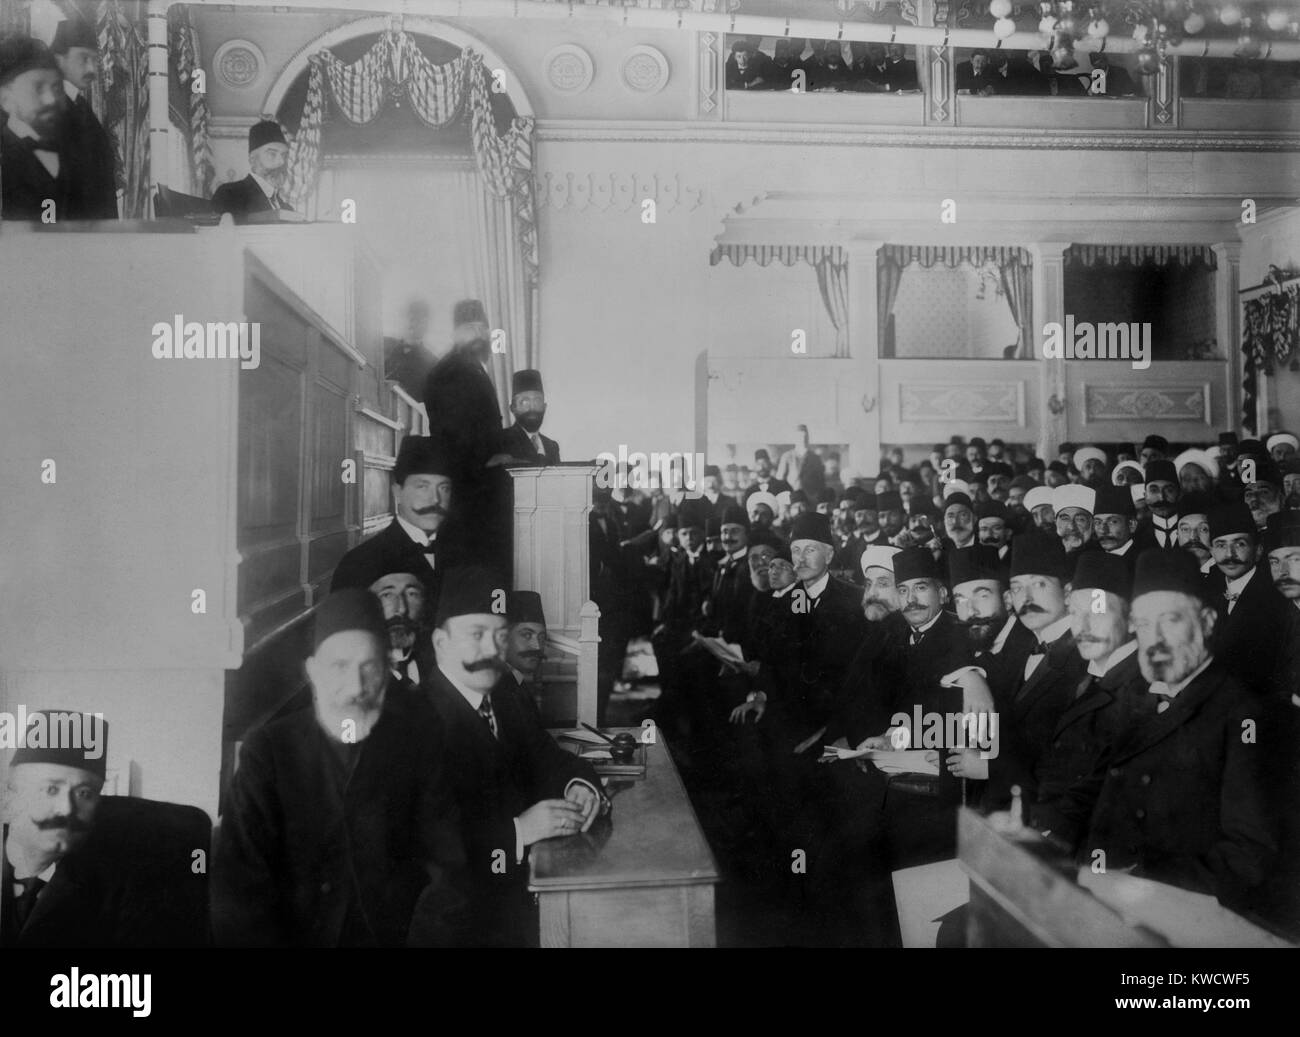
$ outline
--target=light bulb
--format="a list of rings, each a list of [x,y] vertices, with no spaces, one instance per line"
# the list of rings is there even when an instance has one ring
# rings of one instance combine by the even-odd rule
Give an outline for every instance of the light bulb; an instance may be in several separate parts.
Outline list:
[[[1270,30],[1277,32],[1281,32],[1286,29],[1291,15],[1286,10],[1278,8],[1269,11],[1266,16],[1266,22]]]
[[[1109,23],[1103,18],[1096,18],[1089,23],[1087,27],[1087,35],[1092,38],[1099,39],[1104,39],[1109,35],[1110,29]]]
[[[1229,3],[1222,8],[1219,14],[1220,20],[1224,26],[1232,26],[1238,24],[1242,17],[1242,11],[1235,3]]]
[[[991,0],[989,7],[989,13],[996,19],[1000,20],[1008,18],[1012,10],[1012,4],[1011,0]]]
[[[1184,30],[1190,35],[1196,35],[1204,29],[1206,22],[1204,17],[1197,12],[1193,12],[1188,15],[1184,21]]]
[[[994,24],[993,29],[995,36],[1000,39],[1004,39],[1010,37],[1016,30],[1016,25],[1015,21],[1009,18],[999,18]]]

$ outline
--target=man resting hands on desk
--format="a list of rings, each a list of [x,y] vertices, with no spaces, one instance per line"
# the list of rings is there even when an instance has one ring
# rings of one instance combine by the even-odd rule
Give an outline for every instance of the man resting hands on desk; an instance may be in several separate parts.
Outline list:
[[[585,832],[610,808],[592,766],[559,747],[515,694],[494,692],[506,671],[502,655],[506,637],[506,595],[503,585],[482,568],[464,568],[446,574],[432,638],[437,665],[422,686],[423,695],[442,721],[447,740],[447,766],[461,814],[472,888],[474,927],[484,945],[524,946],[537,944],[537,916],[527,892],[527,872],[523,865],[529,847],[542,840]]]

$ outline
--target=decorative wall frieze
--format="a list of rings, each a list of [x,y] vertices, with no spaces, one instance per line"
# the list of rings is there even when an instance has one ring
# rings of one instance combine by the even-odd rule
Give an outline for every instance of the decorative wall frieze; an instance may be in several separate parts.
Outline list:
[[[1126,386],[1084,386],[1085,421],[1126,420],[1195,422],[1207,423],[1210,419],[1209,404],[1210,385],[1204,384],[1198,386],[1156,385],[1144,386],[1139,389]]]
[[[722,114],[722,70],[724,66],[723,47],[723,34],[708,31],[697,33],[697,110],[701,118],[715,120],[720,119]]]
[[[668,82],[670,74],[669,64],[663,53],[650,45],[639,45],[630,49],[623,58],[620,69],[620,79],[625,88],[634,94],[645,95],[653,95],[662,90]]]
[[[645,199],[654,199],[658,210],[669,212],[679,208],[687,212],[699,209],[706,195],[703,188],[683,181],[680,175],[674,174],[609,172],[546,172],[540,179],[540,198],[551,208],[558,211],[569,210],[625,213],[641,205]]]
[[[233,39],[222,44],[213,55],[212,66],[219,81],[226,87],[237,90],[248,90],[257,86],[266,67],[266,59],[261,49],[253,42],[242,39]]]
[[[594,66],[590,53],[575,44],[562,44],[549,51],[543,60],[543,71],[546,81],[552,89],[561,94],[572,95],[581,93],[589,87],[594,75]]]

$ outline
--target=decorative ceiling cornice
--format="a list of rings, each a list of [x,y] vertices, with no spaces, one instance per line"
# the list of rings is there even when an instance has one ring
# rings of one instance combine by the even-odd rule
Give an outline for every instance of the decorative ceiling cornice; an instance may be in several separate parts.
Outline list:
[[[1300,152],[1300,134],[1284,134],[1189,131],[1034,131],[969,128],[903,129],[888,127],[865,129],[810,128],[806,124],[764,125],[733,123],[607,123],[588,121],[538,120],[537,139],[540,143],[559,142],[764,144],[857,147],[865,146],[915,148],[1019,150],[1193,151]]]

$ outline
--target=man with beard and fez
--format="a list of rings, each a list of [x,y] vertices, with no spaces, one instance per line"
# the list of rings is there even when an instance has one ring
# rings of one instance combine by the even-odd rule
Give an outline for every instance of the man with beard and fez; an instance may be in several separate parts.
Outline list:
[[[449,460],[457,492],[458,526],[466,532],[467,555],[509,578],[513,563],[510,477],[501,466],[511,461],[511,454],[503,449],[501,416],[495,387],[489,371],[491,340],[487,316],[480,301],[471,299],[456,303],[453,315],[453,348],[438,361],[426,379],[423,396],[429,421],[429,435]]]
[[[1213,651],[1217,615],[1194,560],[1182,551],[1146,551],[1138,558],[1131,620],[1137,639],[1137,658],[1154,707],[1152,714],[1126,731],[1098,776],[1098,797],[1077,856],[1082,863],[1103,860],[1108,871],[1129,869],[1138,876],[1213,895],[1230,908],[1242,906],[1268,875],[1277,844],[1266,783],[1270,725],[1261,712],[1266,705],[1246,691]],[[1243,736],[1249,729],[1259,731],[1259,740]]]
[[[557,442],[541,434],[540,429],[545,417],[546,405],[540,372],[528,369],[515,372],[512,378],[512,394],[511,411],[516,421],[503,433],[502,448],[516,460],[532,465],[554,465],[560,463],[560,452]]]
[[[437,664],[421,690],[446,731],[446,766],[460,813],[467,856],[474,926],[471,942],[485,946],[537,946],[537,916],[527,891],[527,851],[536,841],[585,833],[610,807],[592,766],[560,748],[513,691],[498,695],[507,674],[502,655],[506,642],[505,594],[500,581],[481,567],[466,567],[447,574],[432,637]]]
[[[130,798],[101,796],[106,770],[108,728],[101,717],[63,711],[28,712],[24,744],[20,744],[0,785],[0,948],[26,949],[88,947],[111,948],[197,946],[208,942],[207,879],[190,871],[194,849],[207,847],[211,826],[205,814],[197,808]]]
[[[250,173],[244,179],[220,185],[212,195],[212,210],[218,213],[231,213],[236,224],[245,224],[260,214],[274,214],[259,219],[290,218],[298,215],[283,195],[288,182],[288,143],[279,124],[271,120],[261,120],[251,127],[248,136]]]
[[[391,476],[396,518],[381,531],[349,550],[340,561],[331,580],[331,589],[336,591],[348,587],[365,587],[378,594],[376,583],[381,577],[405,573],[417,576],[425,586],[425,611],[430,616],[436,608],[442,572],[457,562],[458,549],[447,541],[446,526],[452,499],[451,462],[436,443],[426,437],[406,436],[401,443]]]
[[[1181,497],[1178,506],[1176,529],[1177,533],[1176,546],[1191,553],[1196,559],[1202,573],[1207,573],[1215,566],[1210,541],[1208,518],[1219,502],[1206,493],[1189,493]]]
[[[1259,536],[1249,507],[1241,502],[1221,505],[1211,510],[1208,521],[1214,566],[1206,576],[1206,599],[1217,611],[1212,651],[1245,690],[1270,699],[1285,700],[1295,689],[1281,686],[1282,653],[1288,631],[1287,601],[1274,585],[1270,570],[1261,557]]]
[[[67,101],[65,113],[64,135],[71,171],[74,196],[69,217],[75,219],[118,219],[116,164],[113,142],[91,108],[87,94],[97,74],[99,61],[98,40],[92,27],[77,18],[60,22],[50,47],[61,70]]]
[[[44,44],[36,40],[15,36],[0,40],[0,109],[5,117],[0,126],[0,217],[6,220],[74,219],[75,199],[71,157],[63,133],[63,112],[66,101],[59,64]]]
[[[225,946],[321,947],[456,946],[466,938],[471,920],[466,916],[465,855],[440,729],[418,700],[393,697],[384,658],[388,637],[380,604],[365,590],[350,587],[328,596],[315,613],[312,652],[305,664],[313,695],[312,709],[297,710],[255,729],[244,742],[229,794],[213,862],[212,922],[216,942]]]
[[[1132,496],[1127,486],[1119,486],[1107,484],[1099,487],[1096,491],[1093,520],[1094,535],[1097,543],[1107,553],[1123,559],[1128,569],[1130,580],[1135,569],[1138,552],[1134,540],[1137,524]]]
[[[1148,514],[1134,532],[1135,548],[1139,553],[1151,547],[1172,548],[1177,546],[1177,516],[1181,487],[1173,461],[1157,458],[1145,464],[1145,492]],[[1152,448],[1144,445],[1144,455]]]
[[[745,503],[751,494],[762,491],[770,494],[774,497],[783,492],[791,492],[791,487],[789,483],[774,476],[769,451],[759,448],[755,453],[755,478],[753,483],[745,492]]]
[[[978,669],[950,677],[957,682],[979,686],[982,671],[999,717],[997,756],[989,760],[969,751],[949,758],[947,767],[955,775],[975,780],[988,779],[982,796],[985,809],[1004,809],[1011,797],[1011,786],[1020,785],[1026,806],[1035,802],[1037,762],[1050,745],[1058,720],[1072,698],[1086,667],[1076,648],[1067,607],[1066,585],[1070,576],[1062,543],[1051,535],[1027,533],[1013,539],[1010,578],[1012,605],[1020,621],[1037,639],[1026,654],[1004,652],[978,664]]]

